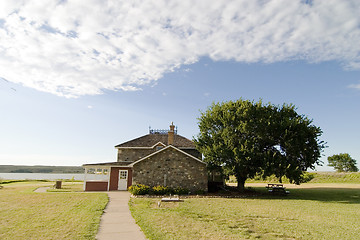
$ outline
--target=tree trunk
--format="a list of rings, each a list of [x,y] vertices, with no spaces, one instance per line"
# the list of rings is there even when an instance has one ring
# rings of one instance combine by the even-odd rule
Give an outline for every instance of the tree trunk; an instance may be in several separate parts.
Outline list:
[[[246,177],[236,176],[237,182],[237,189],[242,192],[245,191],[245,182],[247,178]]]

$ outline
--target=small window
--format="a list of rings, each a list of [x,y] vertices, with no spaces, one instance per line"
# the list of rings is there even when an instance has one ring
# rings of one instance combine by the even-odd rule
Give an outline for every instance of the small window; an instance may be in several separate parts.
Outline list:
[[[157,146],[156,145],[156,150],[159,150],[163,148],[163,146],[159,146],[161,145]]]
[[[120,171],[120,179],[127,179],[127,171]]]

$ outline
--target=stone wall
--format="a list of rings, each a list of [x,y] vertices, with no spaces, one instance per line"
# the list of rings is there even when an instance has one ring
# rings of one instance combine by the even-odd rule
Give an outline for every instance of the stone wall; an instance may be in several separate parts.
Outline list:
[[[192,191],[200,190],[207,191],[207,184],[208,180],[207,175],[207,168],[205,164],[170,147],[169,148],[141,161],[133,166],[133,184],[143,184],[151,186],[163,185],[175,188],[180,187],[188,189]]]

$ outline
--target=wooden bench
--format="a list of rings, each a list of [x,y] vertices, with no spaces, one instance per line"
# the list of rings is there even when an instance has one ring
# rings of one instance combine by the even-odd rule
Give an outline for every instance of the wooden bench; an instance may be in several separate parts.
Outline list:
[[[267,188],[269,192],[274,193],[276,193],[289,194],[290,192],[286,190],[286,188],[282,185],[284,184],[269,184],[265,187]]]

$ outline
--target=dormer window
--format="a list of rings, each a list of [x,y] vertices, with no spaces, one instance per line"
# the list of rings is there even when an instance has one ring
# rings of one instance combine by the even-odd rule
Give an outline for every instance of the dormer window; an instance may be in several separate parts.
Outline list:
[[[151,147],[157,151],[162,149],[167,146],[165,144],[161,142],[158,142]]]

